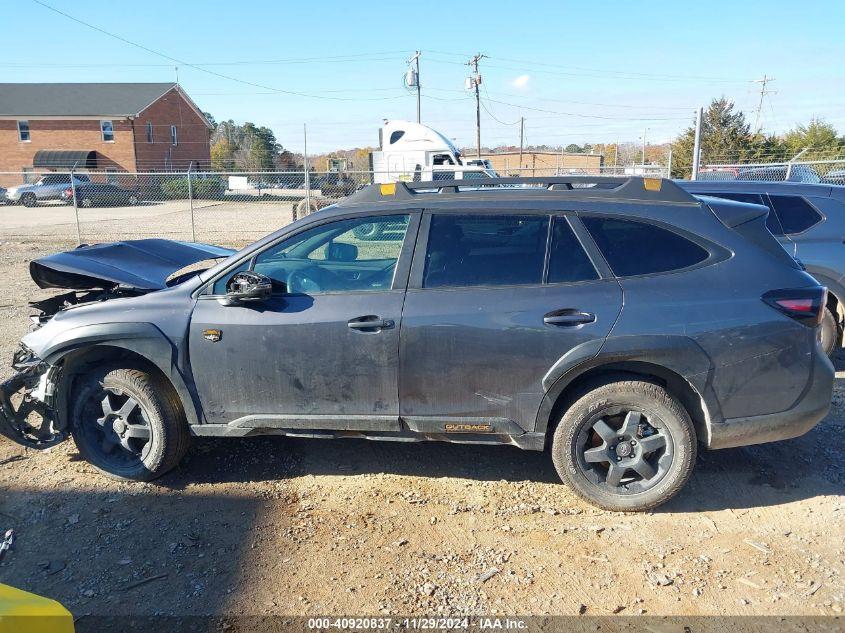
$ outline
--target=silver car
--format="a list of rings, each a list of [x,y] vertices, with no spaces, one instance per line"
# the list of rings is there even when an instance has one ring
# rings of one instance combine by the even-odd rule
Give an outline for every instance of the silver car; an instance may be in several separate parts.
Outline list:
[[[9,188],[5,196],[6,200],[13,203],[19,202],[25,206],[30,207],[35,206],[39,200],[59,200],[63,191],[71,185],[71,174],[44,174],[37,182]],[[73,175],[74,185],[86,184],[90,182],[89,176],[82,174]]]

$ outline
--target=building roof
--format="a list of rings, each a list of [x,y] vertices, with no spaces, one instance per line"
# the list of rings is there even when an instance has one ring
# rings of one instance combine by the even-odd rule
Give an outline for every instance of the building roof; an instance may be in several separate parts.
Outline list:
[[[0,83],[0,116],[23,117],[78,117],[82,116],[125,117],[137,115],[173,88],[177,88],[182,96],[201,114],[199,109],[175,82],[161,83]]]

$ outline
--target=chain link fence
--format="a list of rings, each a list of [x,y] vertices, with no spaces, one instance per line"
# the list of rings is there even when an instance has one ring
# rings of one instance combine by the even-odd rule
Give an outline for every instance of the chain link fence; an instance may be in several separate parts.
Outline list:
[[[787,181],[841,185],[845,185],[845,159],[817,161],[796,161],[764,163],[707,164],[699,170],[698,180],[745,180],[768,181]]]
[[[158,238],[204,242],[232,246],[245,245],[303,216],[341,200],[363,186],[376,182],[391,182],[399,179],[420,180],[413,174],[362,172],[311,172],[152,172],[140,173],[73,171],[36,174],[29,172],[0,173],[0,241],[98,243],[125,239]],[[599,175],[631,175],[666,176],[665,166],[603,167],[561,170],[539,173],[537,169],[509,170],[508,176]],[[444,169],[434,172],[434,179],[453,179],[454,172]]]

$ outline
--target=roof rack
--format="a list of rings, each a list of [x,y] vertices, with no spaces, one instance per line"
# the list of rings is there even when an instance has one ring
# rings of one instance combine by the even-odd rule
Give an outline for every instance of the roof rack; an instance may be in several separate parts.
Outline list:
[[[491,192],[498,189],[513,191],[520,186],[531,185],[521,190],[527,192],[549,192],[569,198],[598,198],[618,201],[680,203],[696,203],[695,197],[669,179],[634,176],[578,176],[507,177],[410,182],[400,181],[367,186],[341,202],[340,206],[370,202],[409,201],[433,194],[469,196]]]

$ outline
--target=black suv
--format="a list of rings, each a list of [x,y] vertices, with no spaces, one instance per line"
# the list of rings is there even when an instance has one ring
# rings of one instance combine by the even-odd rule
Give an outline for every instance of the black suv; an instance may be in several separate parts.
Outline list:
[[[213,247],[156,240],[85,247],[30,263],[38,285],[86,290],[42,302],[41,326],[24,337],[13,364],[21,373],[0,387],[0,430],[24,445],[44,448],[72,435],[82,455],[103,472],[124,479],[151,480],[173,468],[184,455],[191,435],[220,437],[274,435],[515,445],[528,450],[549,449],[558,474],[580,495],[603,508],[641,511],[661,504],[682,489],[695,464],[697,447],[724,448],[791,438],[810,430],[829,410],[834,372],[816,339],[826,293],[766,231],[767,207],[711,198],[698,199],[666,179],[570,177],[376,184],[272,234],[206,270],[166,278],[178,267],[215,254]],[[25,394],[17,409],[11,395]]]

